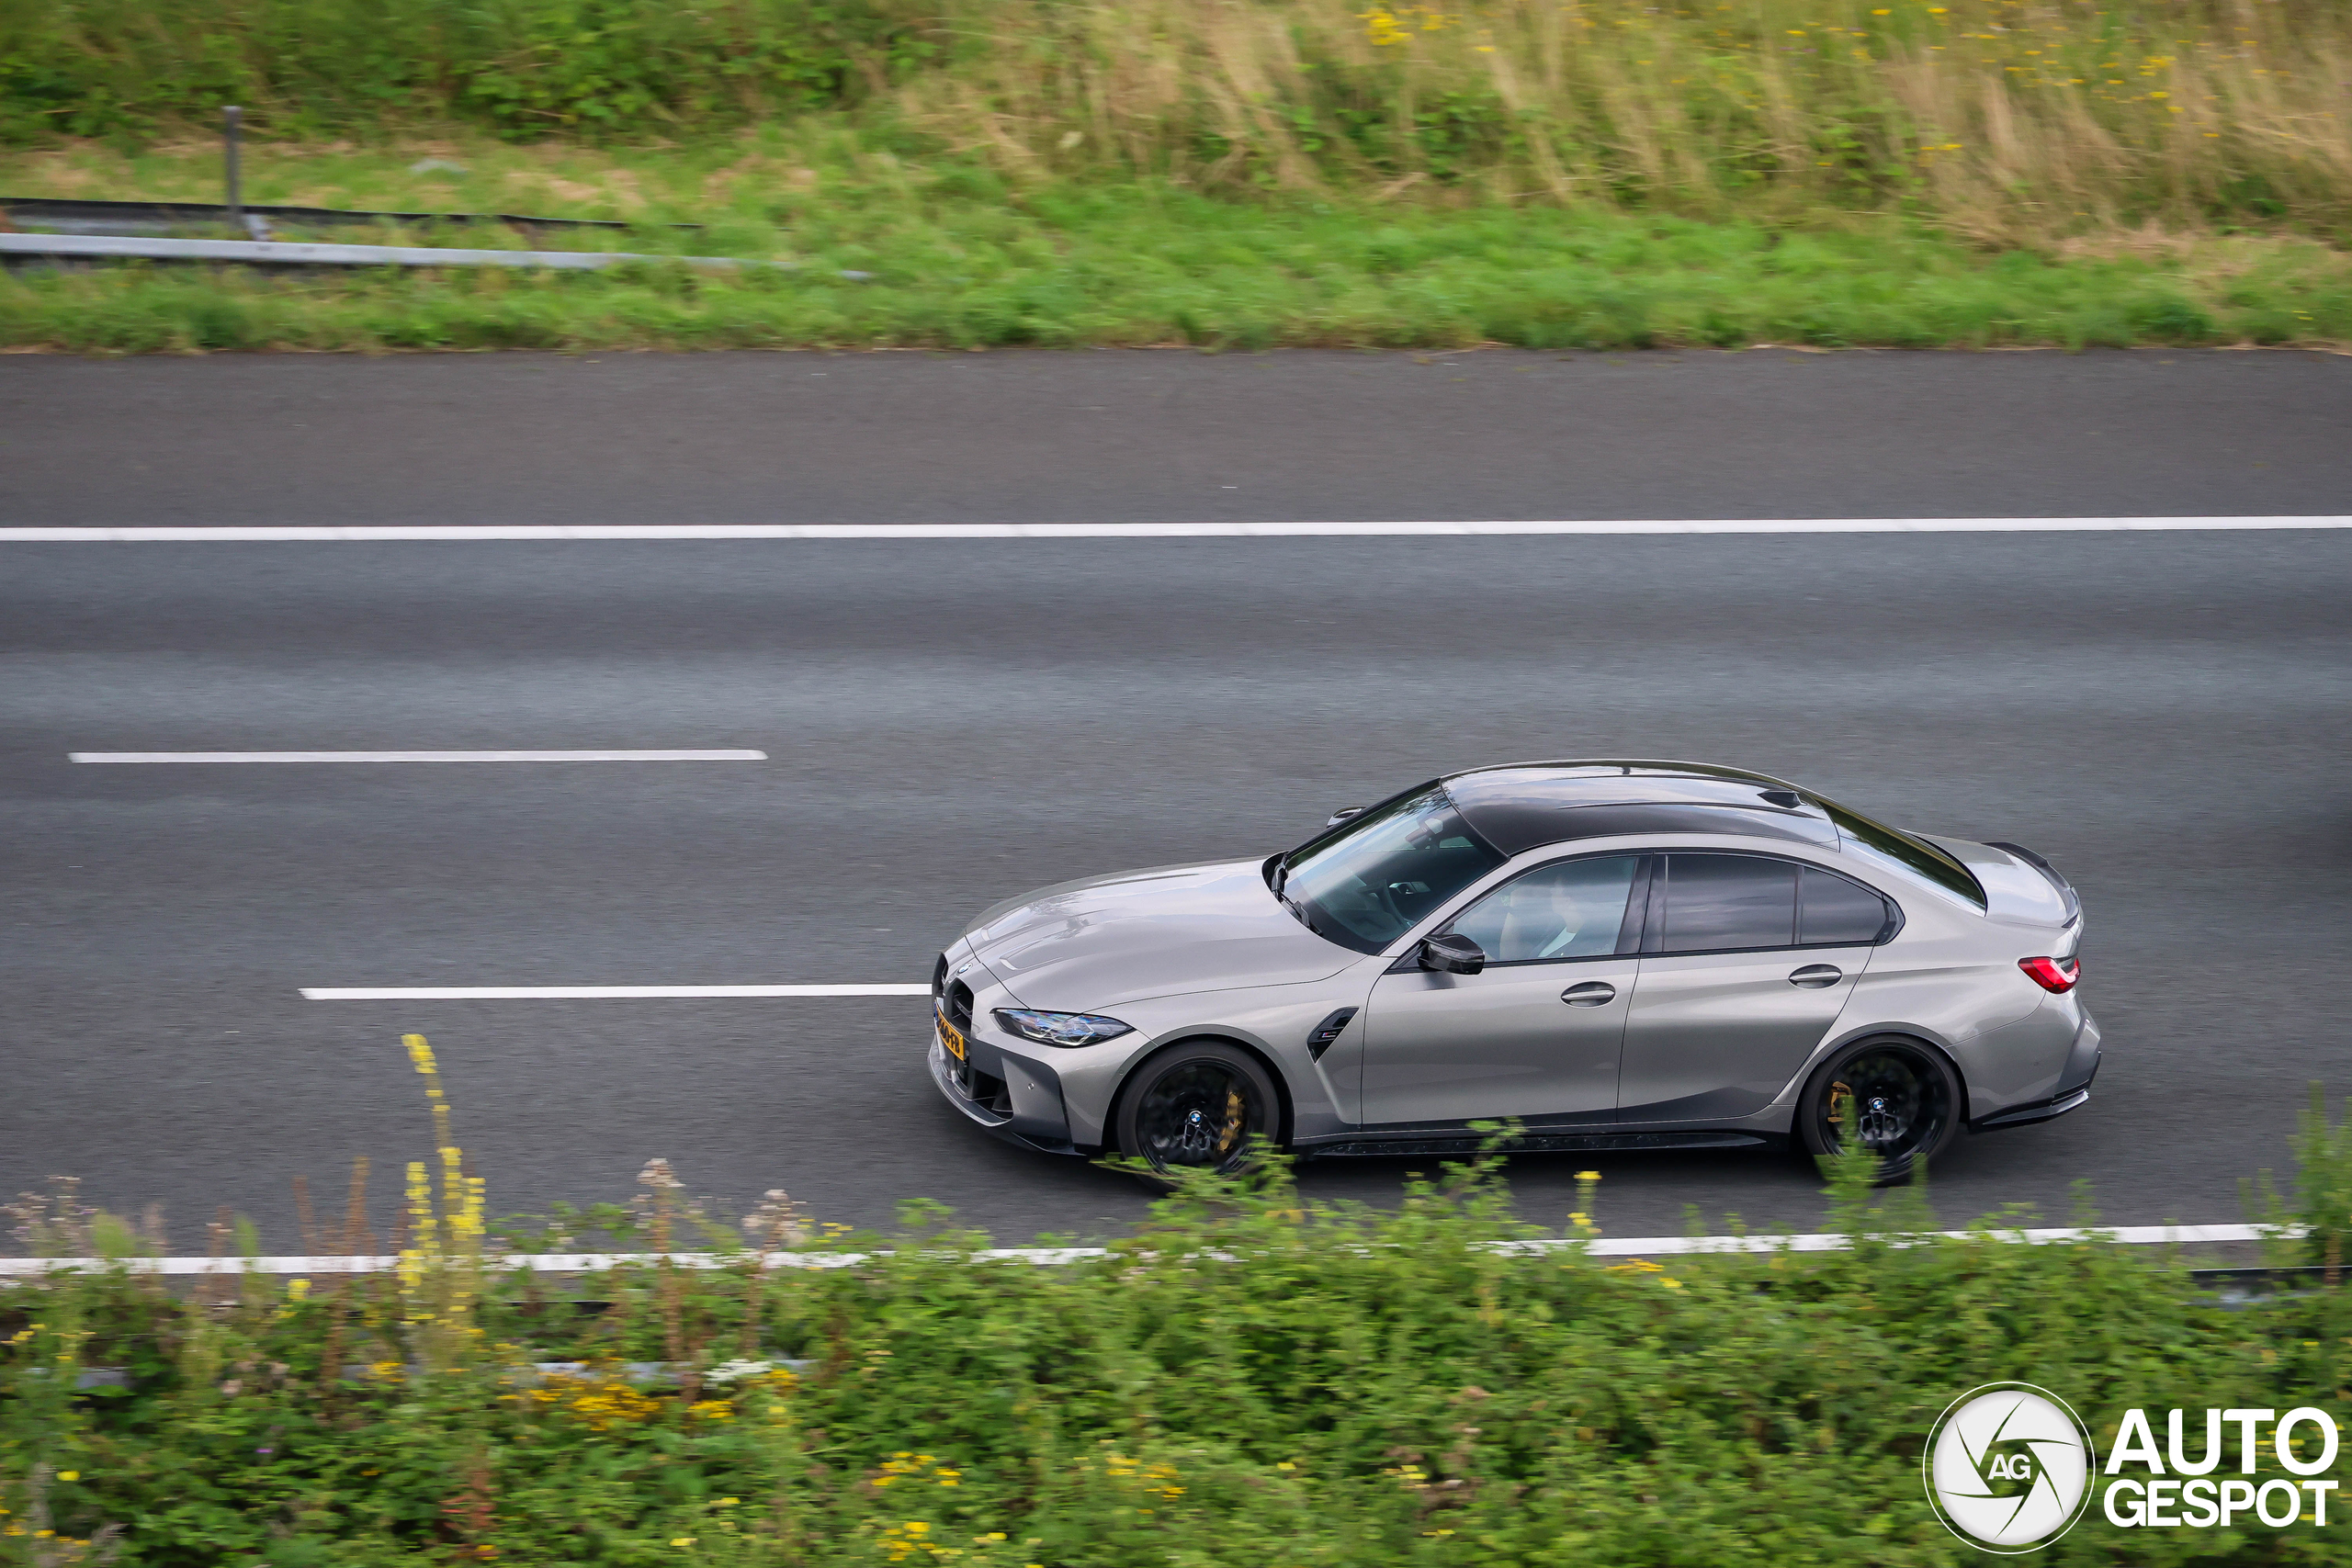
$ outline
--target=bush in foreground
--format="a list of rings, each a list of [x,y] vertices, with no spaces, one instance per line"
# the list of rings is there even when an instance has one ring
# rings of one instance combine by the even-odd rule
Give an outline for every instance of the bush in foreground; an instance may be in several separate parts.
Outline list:
[[[0,1296],[0,1547],[28,1562],[358,1564],[443,1561],[1040,1565],[1952,1563],[1974,1559],[1925,1506],[1918,1458],[1936,1413],[1974,1384],[2024,1379],[2074,1402],[2105,1447],[2124,1407],[2324,1405],[2343,1420],[2351,1315],[2335,1291],[2223,1312],[2174,1262],[2118,1247],[1927,1239],[1916,1198],[1876,1208],[1844,1177],[1837,1213],[1850,1250],[1622,1261],[1498,1246],[1526,1237],[1490,1162],[1414,1186],[1399,1209],[1302,1208],[1283,1176],[1182,1193],[1106,1258],[1057,1267],[973,1260],[977,1238],[923,1227],[847,1267],[616,1268],[565,1286],[480,1266],[480,1204],[446,1139],[441,1202],[415,1166],[402,1269],[343,1283],[243,1276],[180,1299],[128,1268],[17,1283]],[[2051,1562],[2340,1561],[2337,1533],[2312,1529],[2120,1532],[2093,1514],[2049,1552]],[[648,1247],[693,1240],[673,1178],[657,1163],[642,1213],[597,1217]],[[772,1202],[750,1224],[763,1247],[795,1239],[789,1205]],[[135,1252],[126,1226],[49,1240]],[[128,1386],[74,1392],[81,1368],[127,1368]]]

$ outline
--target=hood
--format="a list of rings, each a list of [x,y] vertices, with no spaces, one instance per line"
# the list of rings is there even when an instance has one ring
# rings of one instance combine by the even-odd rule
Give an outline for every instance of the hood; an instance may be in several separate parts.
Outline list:
[[[1058,885],[990,908],[967,934],[973,953],[1023,1006],[1056,1010],[1096,1011],[1146,998],[1193,991],[1313,981],[1336,973],[1360,957],[1307,931],[1270,892],[1257,859],[1144,870]]]
[[[2064,928],[2077,924],[2081,906],[2073,887],[2042,858],[2014,844],[1978,842],[1939,836],[1922,835],[1962,862],[1986,894],[1988,916],[1998,919]]]

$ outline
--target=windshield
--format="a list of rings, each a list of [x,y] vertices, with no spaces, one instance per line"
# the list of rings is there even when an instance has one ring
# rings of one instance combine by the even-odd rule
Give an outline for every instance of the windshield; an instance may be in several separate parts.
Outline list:
[[[1317,934],[1362,953],[1380,951],[1475,879],[1501,863],[1505,858],[1469,828],[1442,787],[1433,786],[1374,810],[1287,856],[1278,891]]]

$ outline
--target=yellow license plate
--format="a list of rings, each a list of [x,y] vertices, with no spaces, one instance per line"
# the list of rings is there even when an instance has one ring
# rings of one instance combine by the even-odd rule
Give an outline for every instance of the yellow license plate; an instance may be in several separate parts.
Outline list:
[[[935,1019],[935,1025],[940,1042],[947,1052],[959,1061],[967,1060],[967,1043],[962,1033],[943,1019]]]

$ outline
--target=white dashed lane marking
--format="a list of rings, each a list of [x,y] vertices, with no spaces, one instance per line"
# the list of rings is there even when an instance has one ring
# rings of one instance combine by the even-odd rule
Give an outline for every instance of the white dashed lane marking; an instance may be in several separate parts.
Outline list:
[[[687,761],[756,761],[768,760],[765,751],[752,750],[341,750],[125,752],[69,752],[73,763],[109,764],[237,763],[260,764],[296,763],[526,763]]]
[[[505,987],[302,987],[300,994],[306,999],[321,1001],[449,1000],[680,999],[741,998],[854,998],[929,996],[927,984],[778,984],[769,985]]]

